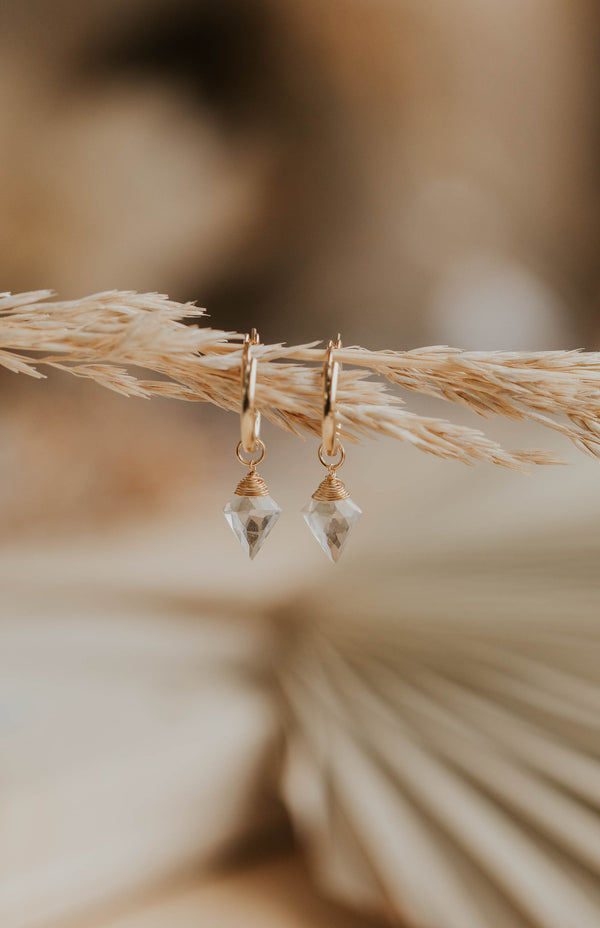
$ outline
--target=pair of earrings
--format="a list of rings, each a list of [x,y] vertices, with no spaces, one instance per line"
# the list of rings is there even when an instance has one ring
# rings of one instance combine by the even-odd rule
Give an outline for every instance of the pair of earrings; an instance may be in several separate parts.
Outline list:
[[[234,534],[251,559],[255,557],[280,516],[282,510],[271,496],[265,482],[255,469],[265,459],[266,449],[260,438],[260,413],[256,410],[255,399],[257,362],[252,349],[261,342],[254,328],[251,335],[246,335],[243,346],[241,372],[241,437],[236,449],[236,455],[241,464],[248,468],[248,472],[236,488],[234,497],[224,508],[223,512]],[[333,562],[337,561],[351,531],[361,514],[361,510],[350,498],[347,489],[336,473],[345,461],[345,451],[339,439],[339,421],[337,407],[337,390],[340,365],[334,358],[334,350],[342,348],[339,334],[335,343],[329,341],[323,368],[323,394],[322,441],[318,450],[318,459],[329,472],[302,511],[305,521],[324,552]]]

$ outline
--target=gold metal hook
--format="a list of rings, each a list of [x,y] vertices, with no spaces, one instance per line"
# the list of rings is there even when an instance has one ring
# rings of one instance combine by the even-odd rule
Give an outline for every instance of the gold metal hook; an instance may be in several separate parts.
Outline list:
[[[260,338],[257,331],[254,327],[249,335],[245,336],[243,346],[241,370],[241,413],[240,417],[241,435],[241,443],[244,450],[247,454],[254,454],[259,441],[261,416],[255,407],[255,397],[257,366],[257,362],[251,351],[252,346],[260,344]]]
[[[339,427],[337,408],[337,390],[339,374],[341,365],[334,358],[334,350],[342,347],[341,337],[338,333],[335,343],[330,340],[328,344],[323,370],[323,407],[322,430],[322,446],[327,456],[335,456],[339,445],[338,437]]]

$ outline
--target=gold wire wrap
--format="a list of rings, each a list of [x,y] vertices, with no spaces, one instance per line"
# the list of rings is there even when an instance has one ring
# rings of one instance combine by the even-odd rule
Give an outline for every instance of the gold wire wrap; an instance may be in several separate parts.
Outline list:
[[[257,497],[269,495],[269,491],[266,483],[262,477],[252,468],[249,472],[239,483],[235,491],[235,495],[246,497]]]
[[[347,499],[350,495],[343,482],[336,476],[334,472],[330,472],[313,494],[312,498],[317,501],[337,501]]]

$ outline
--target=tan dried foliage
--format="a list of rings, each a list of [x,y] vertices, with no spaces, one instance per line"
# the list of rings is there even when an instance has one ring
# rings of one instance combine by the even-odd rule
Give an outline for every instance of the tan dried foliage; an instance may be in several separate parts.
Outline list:
[[[562,433],[582,451],[600,457],[600,353],[572,351],[530,352],[467,352],[440,346],[407,351],[369,351],[359,347],[344,347],[335,354],[344,365],[339,384],[339,407],[343,434],[350,440],[384,435],[409,442],[424,452],[466,463],[486,462],[524,471],[531,464],[561,463],[551,454],[541,451],[508,451],[476,429],[407,411],[401,398],[390,391],[387,381],[408,390],[457,403],[485,417],[495,415],[536,422]],[[195,325],[205,312],[191,303],[177,303],[161,295],[111,291],[72,301],[52,303],[50,290],[0,296],[0,365],[13,372],[43,378],[45,368],[56,368],[93,381],[126,396],[159,396],[214,403],[224,409],[238,411],[240,403],[241,334]],[[315,343],[300,346],[262,345],[258,347],[257,403],[267,419],[296,434],[320,433],[322,348]],[[149,372],[160,379],[146,379]]]

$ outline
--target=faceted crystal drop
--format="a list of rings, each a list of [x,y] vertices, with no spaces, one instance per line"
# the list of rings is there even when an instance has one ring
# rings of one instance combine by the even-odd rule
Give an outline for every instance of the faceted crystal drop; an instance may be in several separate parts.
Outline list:
[[[302,511],[305,520],[311,531],[323,550],[333,562],[337,561],[352,529],[363,512],[350,498],[337,500],[329,501],[311,499]]]
[[[235,495],[226,505],[223,510],[226,519],[239,542],[252,560],[256,556],[280,515],[282,510],[270,495],[262,496],[241,496]]]

